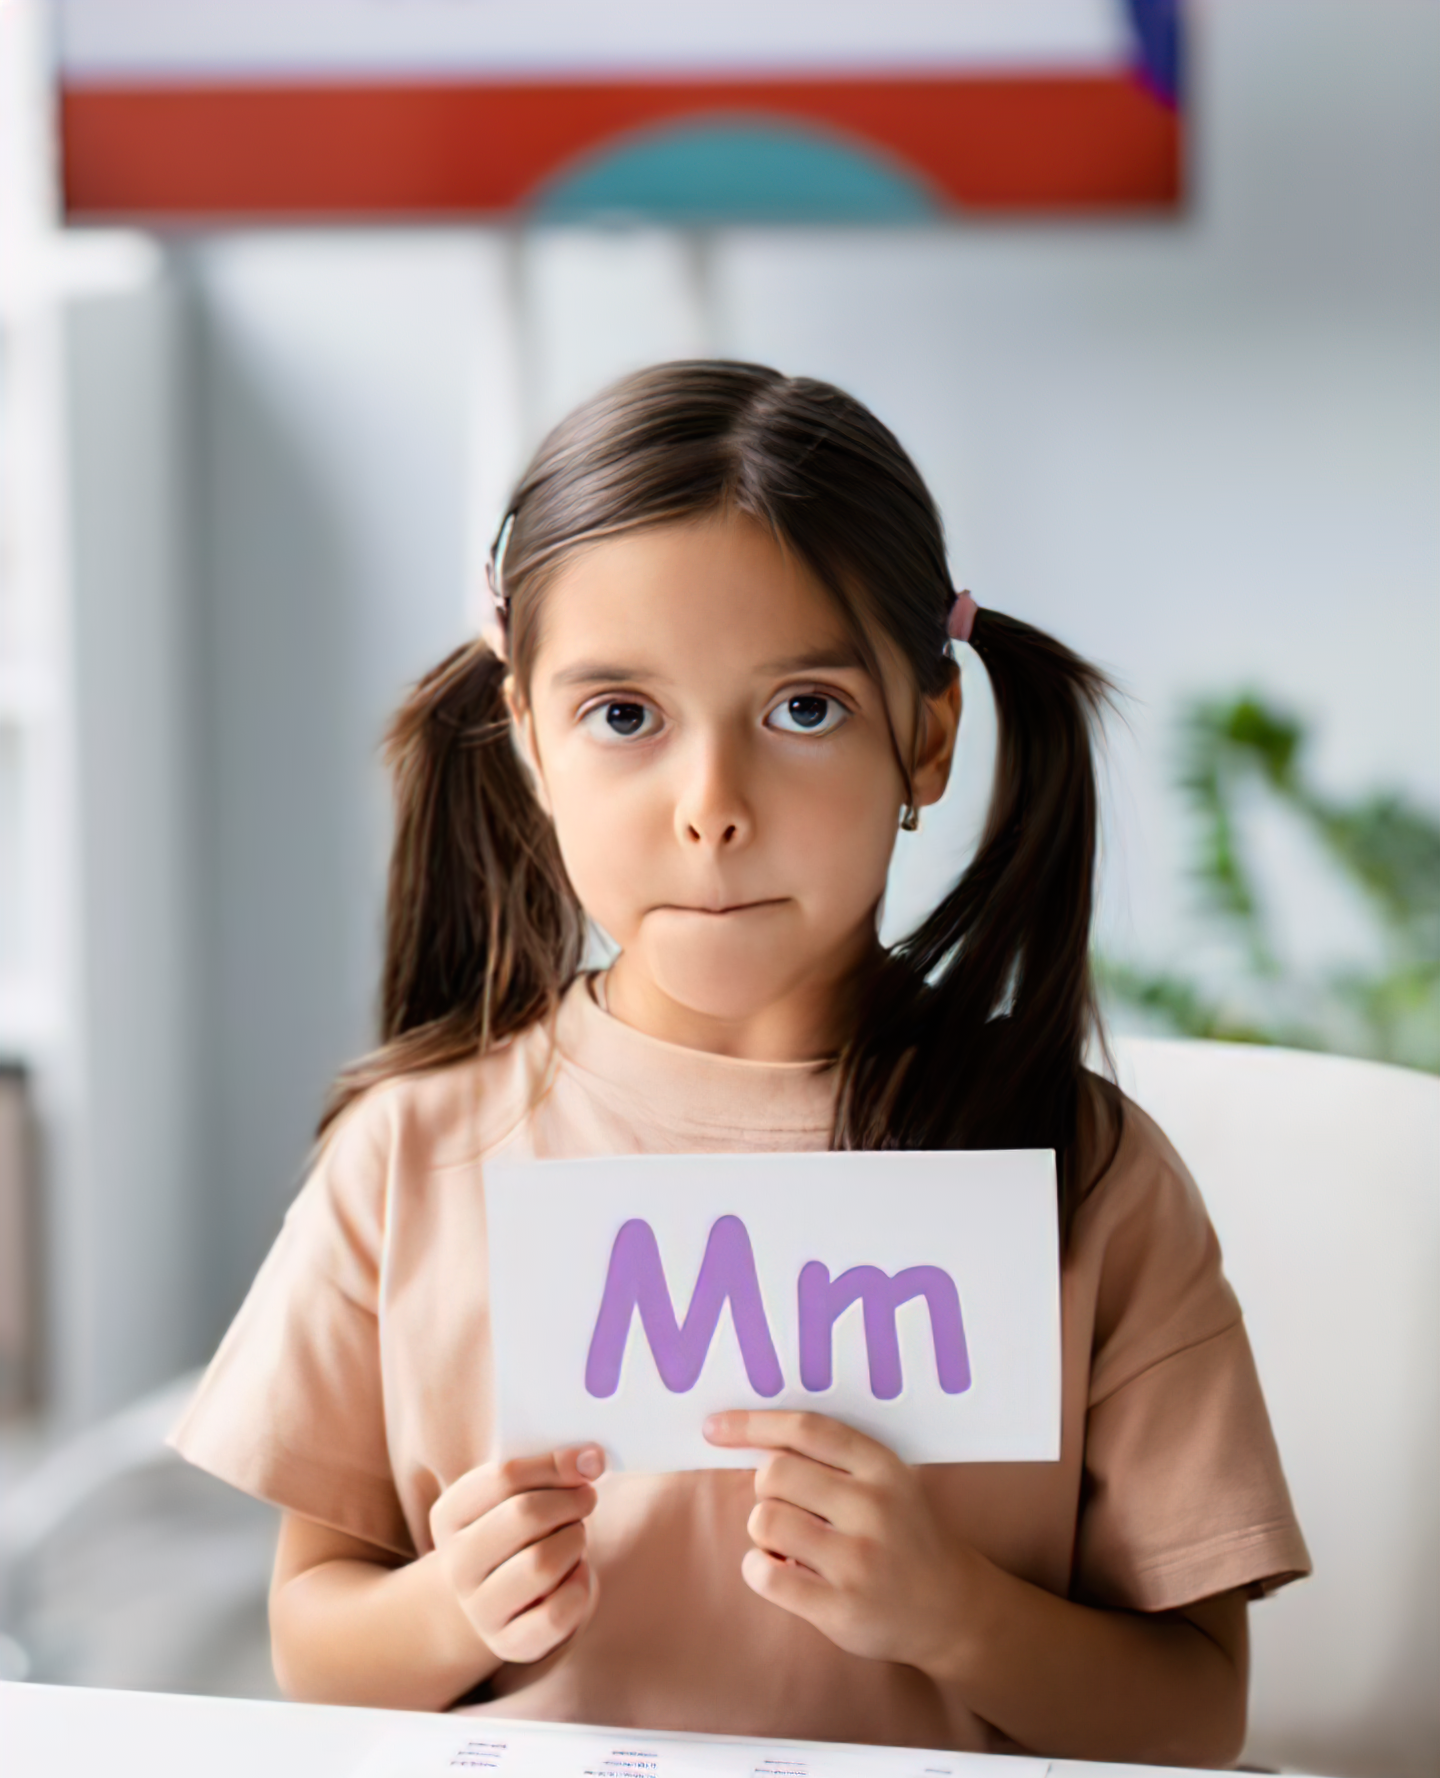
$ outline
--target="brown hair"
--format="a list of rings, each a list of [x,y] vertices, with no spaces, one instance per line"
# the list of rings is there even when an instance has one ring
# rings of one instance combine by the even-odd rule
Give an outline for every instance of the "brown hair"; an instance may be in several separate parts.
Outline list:
[[[1084,1188],[1080,1150],[1090,1148],[1082,1056],[1087,1037],[1101,1034],[1088,955],[1097,832],[1092,733],[1112,688],[1099,671],[1032,626],[982,607],[970,637],[993,686],[1000,736],[989,819],[973,862],[916,932],[895,948],[862,992],[852,1037],[841,1055],[833,1148],[1055,1148],[1066,1228]],[[940,516],[918,471],[892,434],[857,400],[831,385],[740,362],[663,364],[627,378],[573,413],[547,438],[514,493],[503,535],[504,626],[516,683],[525,688],[534,661],[545,587],[577,546],[607,535],[726,510],[752,515],[805,563],[840,606],[871,669],[879,633],[907,660],[918,696],[937,694],[948,683],[947,618],[954,601]],[[489,1047],[551,1012],[581,966],[586,922],[512,742],[504,695],[505,663],[479,640],[458,650],[418,683],[387,737],[397,796],[382,997],[382,1047],[338,1078],[321,1130],[365,1087],[394,1074],[449,1064]]]

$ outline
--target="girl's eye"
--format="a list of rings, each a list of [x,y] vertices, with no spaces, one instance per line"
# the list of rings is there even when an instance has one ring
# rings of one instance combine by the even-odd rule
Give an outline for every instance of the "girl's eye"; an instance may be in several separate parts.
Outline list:
[[[645,704],[628,699],[614,699],[593,707],[582,720],[593,730],[598,729],[602,737],[626,740],[646,737],[653,732],[656,725],[656,713]]]
[[[821,735],[832,733],[845,719],[848,713],[838,699],[827,695],[811,693],[793,696],[770,713],[768,723],[782,732],[794,734]]]

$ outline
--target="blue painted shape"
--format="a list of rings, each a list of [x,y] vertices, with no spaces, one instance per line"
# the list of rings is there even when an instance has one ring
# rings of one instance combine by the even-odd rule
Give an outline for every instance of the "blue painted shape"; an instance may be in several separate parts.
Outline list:
[[[1181,0],[1127,0],[1132,27],[1136,37],[1139,71],[1150,90],[1172,107],[1179,105],[1183,72],[1184,33]]]
[[[531,213],[548,222],[630,217],[673,223],[904,223],[931,219],[940,207],[919,176],[873,153],[808,128],[746,122],[670,125],[622,140],[564,170],[536,193]]]

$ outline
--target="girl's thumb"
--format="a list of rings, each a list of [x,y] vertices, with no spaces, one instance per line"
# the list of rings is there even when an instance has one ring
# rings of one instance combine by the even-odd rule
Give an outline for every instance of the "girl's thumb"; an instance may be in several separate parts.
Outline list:
[[[556,1464],[562,1476],[573,1475],[577,1480],[594,1481],[604,1472],[606,1464],[604,1451],[597,1445],[589,1444],[578,1447],[568,1448],[556,1452]]]

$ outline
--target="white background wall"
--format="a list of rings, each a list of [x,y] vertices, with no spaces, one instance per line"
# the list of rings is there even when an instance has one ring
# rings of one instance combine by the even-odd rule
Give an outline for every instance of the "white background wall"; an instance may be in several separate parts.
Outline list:
[[[1440,161],[1440,8],[1259,0],[1200,9],[1194,215],[1176,226],[1034,230],[1014,226],[902,236],[884,250],[838,237],[736,240],[719,262],[728,348],[844,382],[878,409],[917,456],[948,516],[955,573],[981,600],[1040,624],[1113,670],[1131,693],[1131,737],[1117,729],[1115,821],[1100,937],[1109,949],[1167,957],[1185,943],[1178,830],[1165,789],[1167,723],[1181,694],[1260,684],[1316,724],[1318,768],[1336,791],[1395,780],[1440,803],[1440,529],[1435,520],[1440,451]],[[1350,940],[1342,909],[1312,893],[1287,899],[1291,943],[1313,949]]]
[[[201,1356],[231,1313],[289,1201],[327,1078],[369,1040],[388,818],[376,744],[404,685],[464,636],[474,610],[478,538],[499,515],[506,485],[546,423],[618,371],[661,357],[714,350],[840,381],[874,406],[917,456],[947,514],[957,579],[993,606],[1042,624],[1113,669],[1130,690],[1129,731],[1116,730],[1101,937],[1111,950],[1163,960],[1188,943],[1177,823],[1167,792],[1166,726],[1182,693],[1260,685],[1316,722],[1320,773],[1339,791],[1392,782],[1440,804],[1440,544],[1435,515],[1440,452],[1440,7],[1431,0],[1211,0],[1199,8],[1192,212],[1166,224],[980,224],[911,231],[722,232],[694,242],[634,233],[513,238],[481,231],[259,234],[194,240],[169,249],[170,267],[190,297],[185,380],[188,431],[176,468],[191,528],[188,692],[194,781],[195,1107],[198,1114],[196,1311],[163,1366]],[[1354,910],[1316,889],[1294,844],[1283,862],[1294,942],[1330,952],[1354,943]],[[984,746],[972,739],[951,817],[930,823],[916,856],[926,871],[954,858],[985,789]]]
[[[202,726],[205,994],[208,1074],[205,1268],[216,1328],[235,1302],[288,1203],[329,1076],[369,1042],[389,802],[377,755],[384,723],[404,688],[462,635],[473,371],[486,334],[499,250],[473,238],[335,236],[212,243],[187,256],[195,301],[192,487],[204,632],[196,671],[205,690]]]

